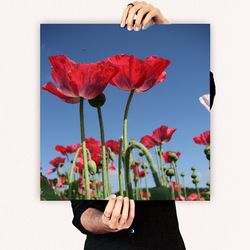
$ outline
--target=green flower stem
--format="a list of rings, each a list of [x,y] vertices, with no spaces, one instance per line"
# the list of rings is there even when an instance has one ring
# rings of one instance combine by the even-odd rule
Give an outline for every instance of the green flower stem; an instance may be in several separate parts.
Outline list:
[[[146,192],[149,197],[149,190],[148,186],[147,173],[145,177],[145,182]],[[148,198],[147,197],[147,199],[148,199]]]
[[[112,189],[110,179],[109,163],[109,162],[108,160],[107,172],[107,176],[108,190],[108,195],[111,195],[112,193]]]
[[[151,169],[151,170],[153,177],[154,180],[157,187],[161,187],[162,186],[158,176],[158,172],[157,171],[151,155],[147,148],[142,144],[133,140],[132,140],[127,148],[125,152],[125,165],[124,163],[125,169],[125,174],[126,188],[128,195],[129,199],[133,197],[133,192],[131,183],[130,168],[130,155],[133,149],[136,148],[140,150],[144,153],[147,160]]]
[[[187,199],[187,195],[185,182],[185,178],[183,176],[183,185],[184,193],[185,201]]]
[[[166,185],[167,184],[167,180],[165,174],[164,173],[162,161],[162,152],[161,154],[162,150],[162,145],[161,143],[159,147],[160,151],[160,157],[159,155],[160,163],[160,164],[162,176],[162,185]]]
[[[85,139],[85,135],[84,118],[84,109],[83,105],[84,103],[84,99],[82,98],[80,98],[80,111],[79,109],[80,115],[80,123],[81,135],[82,147],[83,155],[84,167],[83,176],[82,176],[85,181],[85,190],[86,192],[85,199],[89,200],[90,198],[89,178],[88,164],[87,159],[87,152]],[[84,189],[84,186],[83,187]]]
[[[73,162],[70,169],[69,182],[69,193],[70,197],[68,198],[72,199],[72,190],[73,174],[73,167],[75,166],[77,159],[77,158],[79,154],[82,149],[83,148],[79,148],[76,152],[75,156],[74,157]]]
[[[155,154],[157,163],[158,171],[159,175],[161,173],[160,162],[159,163],[159,158],[157,150],[157,149],[156,145],[154,148],[155,150]],[[162,177],[161,178],[162,180]]]
[[[139,199],[138,190],[138,186],[137,185],[138,181],[136,180],[134,180],[135,190],[135,196],[137,201]]]
[[[178,185],[180,183],[179,180],[179,176],[178,175],[176,163],[173,161],[171,163],[174,169],[175,174],[175,178]]]
[[[119,153],[118,164],[118,169],[119,185],[119,191],[121,196],[123,196],[123,183],[122,168],[122,149],[123,139],[121,136],[120,141]]]
[[[200,192],[198,186],[198,184],[195,184],[196,190],[197,190],[198,200],[202,200],[200,198]]]
[[[131,102],[134,94],[135,90],[132,90],[129,95],[126,105],[124,113],[123,124],[123,138],[124,148],[126,151],[127,145],[127,125],[128,113]]]
[[[177,170],[177,166],[175,162],[173,160],[171,163],[174,169],[175,177],[175,179],[178,186],[180,184],[179,179],[179,178]],[[181,195],[181,190],[182,189],[178,188],[178,193],[180,197]]]
[[[174,189],[173,184],[171,181],[171,177],[170,177],[171,191],[172,200],[175,200],[175,193]]]
[[[108,184],[107,180],[108,172],[106,161],[106,150],[105,143],[104,128],[102,115],[101,108],[100,106],[97,107],[98,115],[100,130],[101,139],[102,157],[102,169],[103,187],[103,195],[105,199],[108,195]]]

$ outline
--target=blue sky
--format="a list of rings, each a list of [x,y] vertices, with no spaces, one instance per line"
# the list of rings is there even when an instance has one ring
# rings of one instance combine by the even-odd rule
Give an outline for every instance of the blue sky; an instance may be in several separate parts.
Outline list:
[[[77,62],[94,62],[119,53],[132,54],[142,59],[148,56],[155,55],[170,59],[171,63],[167,70],[167,79],[162,83],[154,87],[146,93],[135,95],[130,109],[128,123],[128,137],[139,140],[144,134],[151,134],[154,129],[162,125],[178,128],[170,142],[164,145],[164,150],[179,150],[182,154],[178,162],[179,171],[185,170],[187,177],[186,183],[190,185],[191,166],[195,165],[200,175],[201,187],[209,180],[208,162],[203,152],[204,147],[193,142],[192,137],[210,129],[210,115],[199,102],[198,97],[209,92],[210,46],[210,25],[155,25],[145,31],[131,32],[121,28],[118,24],[108,25],[88,25],[64,24],[59,25],[45,24],[41,27],[41,86],[49,81],[53,81],[50,74],[50,64],[47,57],[51,55],[64,54]],[[59,156],[54,149],[56,144],[66,145],[80,142],[80,135],[78,105],[66,104],[54,96],[41,90],[41,160],[44,174],[50,168],[49,161],[56,156]],[[109,85],[104,92],[107,98],[103,113],[106,139],[118,139],[122,133],[122,120],[124,107],[129,93]],[[99,129],[96,110],[85,104],[86,124],[86,136],[99,139]],[[86,47],[86,51],[81,50]]]

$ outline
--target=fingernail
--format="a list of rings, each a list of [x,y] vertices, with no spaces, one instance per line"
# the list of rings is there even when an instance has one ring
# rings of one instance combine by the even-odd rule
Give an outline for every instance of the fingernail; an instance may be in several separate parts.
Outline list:
[[[132,29],[129,25],[127,28],[128,31],[132,31]]]
[[[120,25],[121,28],[124,28],[125,26],[124,22],[123,24],[122,22]]]
[[[134,29],[135,31],[139,31],[139,29],[136,25]]]

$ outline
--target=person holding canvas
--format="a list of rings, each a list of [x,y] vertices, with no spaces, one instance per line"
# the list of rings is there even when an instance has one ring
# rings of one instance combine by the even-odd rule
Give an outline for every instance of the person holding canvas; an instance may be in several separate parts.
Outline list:
[[[179,228],[176,210],[175,201],[171,200],[165,201],[133,201],[126,197],[111,195],[108,201],[97,201],[91,200],[87,201],[75,200],[71,201],[74,215],[73,224],[83,233],[87,235],[84,249],[88,250],[95,249],[108,249],[130,250],[142,249],[155,250],[159,249],[176,250],[184,250],[185,246]],[[135,1],[131,3],[124,9],[121,20],[121,28],[126,28],[130,31],[138,31],[146,29],[152,24],[169,24],[168,20],[164,18],[159,9],[148,3]],[[211,102],[213,99],[215,90],[212,85],[211,92],[212,90]],[[214,78],[210,74],[210,81]]]

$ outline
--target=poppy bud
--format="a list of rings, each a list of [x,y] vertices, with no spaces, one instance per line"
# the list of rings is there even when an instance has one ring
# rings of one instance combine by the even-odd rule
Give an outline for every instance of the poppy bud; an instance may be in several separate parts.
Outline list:
[[[57,175],[60,176],[62,175],[62,171],[58,170],[57,171]]]
[[[134,164],[137,166],[141,165],[140,164],[140,162],[138,161],[134,161]]]
[[[181,175],[181,177],[185,177],[185,173],[183,172],[179,175]]]
[[[163,150],[162,149],[158,149],[157,152],[158,156],[162,156],[163,152]]]
[[[96,173],[97,169],[97,167],[95,161],[91,160],[88,161],[88,166],[90,174],[94,175]]]
[[[141,166],[142,169],[147,169],[148,168],[147,164],[143,162]]]
[[[197,178],[197,174],[194,173],[190,176],[194,179]]]
[[[177,156],[175,152],[169,152],[169,155],[168,155],[171,162],[174,161],[172,162],[176,162],[177,161],[179,157]]]
[[[195,171],[196,169],[195,165],[194,167],[193,165],[191,168],[192,171]]]
[[[104,94],[102,93],[96,97],[95,98],[88,101],[89,103],[92,107],[97,107],[95,108],[103,106],[106,100],[106,98]]]
[[[166,175],[170,177],[174,176],[175,174],[175,172],[173,168],[168,168],[166,172]]]
[[[137,182],[139,178],[138,178],[137,174],[134,174],[134,181]]]
[[[111,150],[109,153],[109,159],[112,161],[116,160],[115,159],[115,155]]]
[[[192,180],[193,184],[198,184],[199,182],[198,178],[195,178]]]
[[[142,151],[140,151],[139,154],[140,157],[142,157],[146,154]]]
[[[57,166],[61,168],[65,165],[62,163],[61,163]]]
[[[167,168],[164,164],[162,167],[162,168],[164,172],[168,169]]]
[[[207,187],[210,187],[210,183],[208,182],[206,183]]]
[[[206,156],[207,159],[210,160],[210,145],[208,145],[204,150],[204,152]]]

